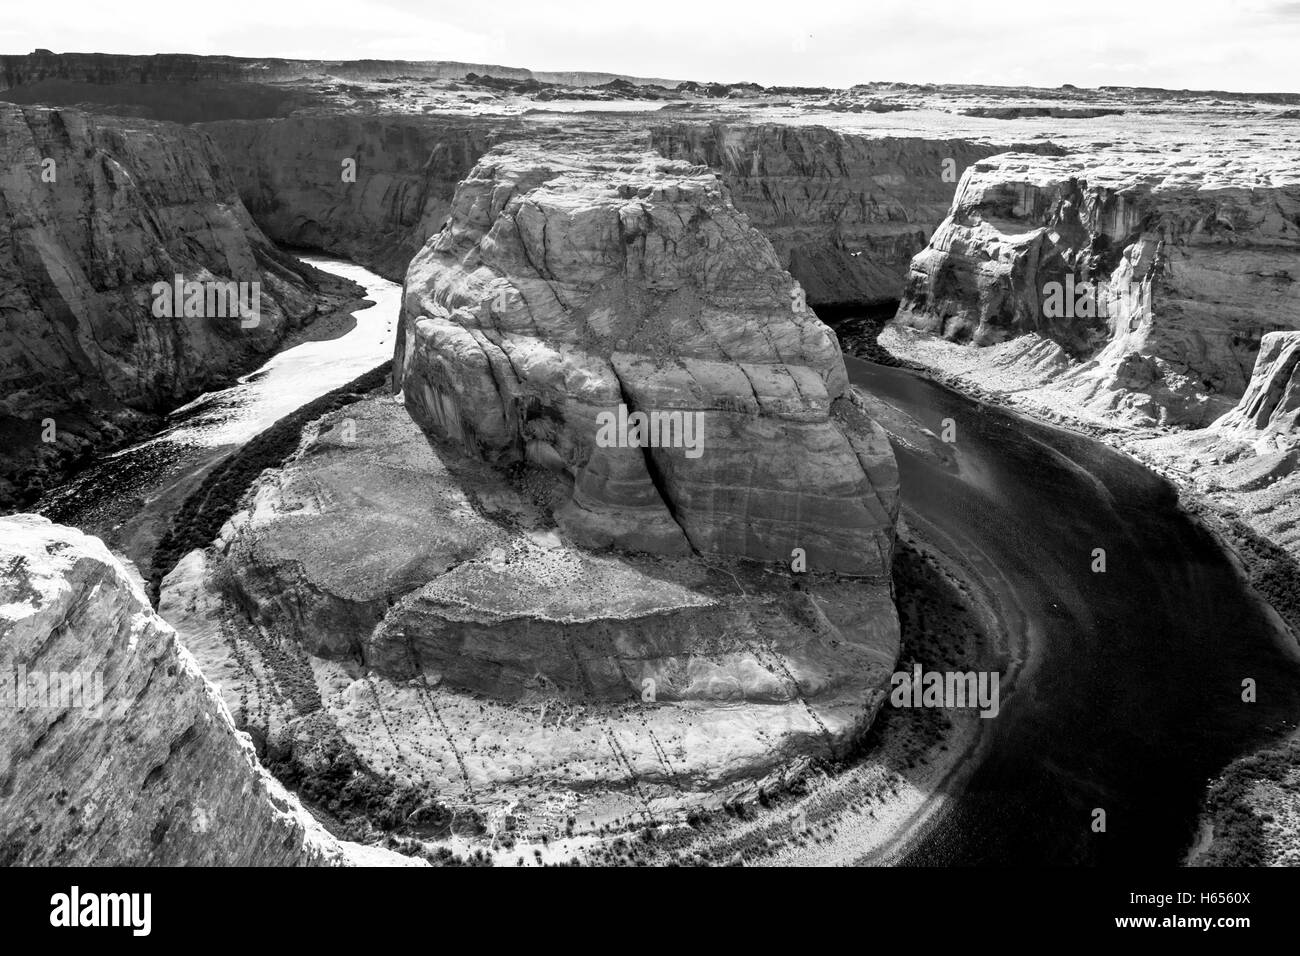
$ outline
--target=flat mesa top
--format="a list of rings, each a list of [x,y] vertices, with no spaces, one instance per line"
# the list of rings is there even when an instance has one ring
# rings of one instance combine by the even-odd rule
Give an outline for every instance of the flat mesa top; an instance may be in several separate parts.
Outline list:
[[[972,164],[974,177],[990,183],[1017,183],[1045,187],[1073,178],[1092,188],[1098,187],[1119,192],[1179,193],[1242,190],[1282,190],[1300,199],[1300,165],[1293,160],[1289,166],[1269,169],[1262,168],[1261,157],[1253,154],[1221,156],[1212,153],[1190,156],[1153,151],[1113,151],[1097,154],[1075,154],[1056,156],[1019,153],[998,154]]]

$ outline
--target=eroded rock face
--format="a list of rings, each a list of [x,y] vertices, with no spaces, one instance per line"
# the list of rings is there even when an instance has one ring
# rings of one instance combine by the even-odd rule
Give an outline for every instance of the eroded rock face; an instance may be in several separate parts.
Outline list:
[[[187,54],[121,55],[98,53],[55,53],[48,51],[36,51],[31,54],[0,56],[0,90],[28,86],[54,79],[87,84],[131,83],[136,84],[187,84],[205,81],[231,81],[249,79],[254,75],[266,80],[291,80],[309,74],[305,62],[273,59],[254,60],[227,56],[198,56]]]
[[[222,149],[242,200],[263,229],[278,242],[317,249],[352,259],[392,280],[401,282],[412,256],[445,224],[456,185],[485,151],[511,130],[506,120],[476,121],[472,119],[312,115],[271,120],[215,122],[203,127]]]
[[[207,682],[170,627],[152,611],[143,592],[100,541],[33,515],[0,518],[0,863],[7,865],[296,865],[407,864],[415,862],[392,852],[336,841],[259,765],[248,738],[236,731],[216,689]]]
[[[547,466],[572,486],[556,515],[576,544],[675,554],[693,552],[787,562],[794,548],[805,548],[811,568],[879,577],[888,576],[897,504],[897,471],[886,437],[853,402],[836,338],[804,304],[801,287],[783,270],[772,247],[731,204],[726,188],[707,169],[617,149],[570,155],[514,144],[491,151],[459,186],[448,225],[413,259],[406,284],[393,376],[412,416],[431,434],[457,442],[470,455],[501,466],[524,461]],[[639,413],[697,422],[698,448],[683,431],[656,431],[650,447],[617,446],[602,429],[612,418]]]
[[[1133,442],[1131,448],[1142,458],[1201,494],[1221,511],[1243,522],[1290,554],[1291,559],[1300,560],[1300,332],[1275,332],[1264,335],[1251,379],[1238,405],[1209,427],[1146,438]],[[1270,600],[1290,600],[1285,584],[1279,586],[1270,580],[1265,585]]]
[[[1058,345],[1063,372],[1054,384],[1065,400],[1103,418],[1131,423],[1206,425],[1226,412],[1245,391],[1262,335],[1300,326],[1300,292],[1293,278],[1300,266],[1300,186],[1256,183],[1246,172],[1203,164],[1171,165],[1167,158],[1135,156],[1094,167],[1085,159],[1008,154],[975,163],[963,178],[949,215],[912,264],[897,322],[956,341],[987,347],[1033,332]]]
[[[538,71],[501,65],[455,61],[361,60],[312,60],[181,54],[128,55],[97,53],[56,53],[38,49],[30,54],[0,56],[0,90],[33,85],[43,80],[55,79],[87,84],[165,84],[182,85],[205,81],[270,83],[327,78],[368,80],[392,78],[396,76],[461,80],[470,72],[515,80],[529,79],[572,86],[583,86],[617,81],[641,84],[675,85],[678,81],[585,71]]]
[[[1300,332],[1273,332],[1263,337],[1249,385],[1235,408],[1215,423],[1215,428],[1248,435],[1253,433],[1273,437],[1290,444],[1300,443]]]
[[[0,421],[0,506],[19,498],[49,465],[113,435],[143,414],[166,411],[205,388],[224,383],[276,348],[286,333],[340,300],[321,291],[344,292],[344,285],[279,253],[259,230],[241,204],[218,152],[206,136],[180,127],[91,117],[76,111],[0,106],[0,299],[6,319],[0,331]],[[246,283],[250,303],[254,282],[260,285],[256,325],[237,317],[154,317],[154,283],[172,283],[179,274],[187,280]]]
[[[181,562],[164,583],[161,606],[243,719],[284,752],[312,753],[322,735],[341,735],[373,771],[433,788],[444,801],[491,812],[508,805],[531,825],[552,826],[556,802],[595,827],[631,813],[661,819],[721,799],[818,755],[842,753],[872,723],[898,654],[898,623],[889,581],[897,503],[897,469],[885,435],[851,393],[835,338],[802,303],[799,288],[708,170],[610,145],[577,155],[511,143],[492,150],[457,189],[448,226],[417,255],[408,273],[394,373],[402,398],[371,398],[320,420],[284,467],[265,473],[212,547]],[[692,440],[641,448],[601,439],[621,411],[701,416]],[[793,580],[787,568],[796,547],[805,551],[808,576]],[[282,652],[289,645],[307,652],[309,669]]]
[[[282,753],[309,754],[339,735],[370,771],[429,788],[444,802],[485,812],[511,803],[530,825],[552,826],[581,809],[582,827],[633,813],[671,819],[687,806],[716,801],[811,757],[841,753],[869,726],[883,700],[899,649],[898,621],[888,584],[812,573],[796,581],[757,566],[648,555],[592,553],[569,542],[529,491],[539,478],[517,487],[489,463],[463,456],[458,444],[428,441],[401,405],[384,396],[349,406],[311,426],[298,453],[281,468],[265,472],[212,548],[187,556],[164,582],[160,606],[237,718]]]
[[[720,171],[736,205],[771,242],[783,266],[800,282],[812,304],[866,303],[898,300],[911,262],[948,211],[961,172],[972,163],[1007,148],[963,139],[876,136],[848,133],[815,126],[788,126],[772,124],[683,123],[653,128],[650,143],[663,155],[708,165]]]

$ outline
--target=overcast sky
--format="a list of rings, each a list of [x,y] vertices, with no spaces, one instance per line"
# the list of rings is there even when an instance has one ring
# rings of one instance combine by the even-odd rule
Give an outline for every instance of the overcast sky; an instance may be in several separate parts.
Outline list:
[[[542,70],[596,70],[666,78],[835,86],[878,80],[1058,86],[1115,84],[1252,91],[1300,91],[1300,0],[1094,0],[1066,5],[1036,0],[818,0],[745,3],[700,0],[476,0],[221,0],[213,5],[184,0],[129,2],[65,0],[47,3],[4,0],[0,52],[23,53],[42,46],[59,52],[155,53],[174,52],[303,58],[389,58],[499,63]]]

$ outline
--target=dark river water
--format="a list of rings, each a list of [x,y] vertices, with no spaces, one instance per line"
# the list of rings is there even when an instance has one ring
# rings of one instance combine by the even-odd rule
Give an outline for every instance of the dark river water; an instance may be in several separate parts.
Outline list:
[[[1179,510],[1174,489],[1156,475],[1100,443],[977,403],[907,371],[848,359],[851,379],[940,434],[945,417],[956,422],[956,473],[898,446],[904,505],[994,566],[1015,593],[1028,643],[1028,658],[1012,693],[990,725],[983,759],[948,812],[905,860],[910,864],[1179,864],[1195,837],[1197,811],[1208,781],[1233,758],[1293,727],[1300,714],[1300,657],[1290,637],[1276,629],[1212,538]],[[1258,682],[1258,703],[1241,701],[1244,678]],[[1107,573],[1091,571],[1093,548],[1106,549]],[[1106,810],[1106,832],[1092,832],[1095,808]]]

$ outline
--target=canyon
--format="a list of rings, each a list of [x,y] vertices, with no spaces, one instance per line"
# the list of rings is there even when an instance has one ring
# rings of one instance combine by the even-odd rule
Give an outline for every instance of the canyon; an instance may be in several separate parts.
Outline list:
[[[1129,451],[1233,515],[1240,513],[1251,527],[1299,558],[1296,458],[1300,435],[1289,409],[1293,358],[1289,345],[1300,331],[1300,297],[1294,278],[1300,265],[1300,169],[1267,172],[1229,167],[1208,157],[1181,159],[1174,165],[1137,154],[1109,160],[1004,154],[968,168],[947,218],[913,262],[896,320],[879,341],[890,352],[1043,418],[1083,428]],[[1064,299],[1065,310],[1047,308],[1055,296]]]
[[[512,134],[512,124],[490,119],[435,119],[336,114],[267,120],[231,120],[201,125],[221,151],[245,208],[276,243],[321,250],[356,261],[392,281],[402,281],[411,258],[446,221],[456,184],[491,146]],[[347,159],[355,164],[355,181],[349,182],[343,171]]]
[[[0,410],[0,503],[30,503],[72,463],[142,430],[169,409],[254,367],[297,330],[349,300],[355,290],[279,251],[258,228],[240,203],[220,152],[205,134],[172,125],[96,119],[77,111],[0,105],[0,144],[6,169],[0,184],[0,292],[7,321],[0,335],[0,378],[5,388]],[[155,283],[172,284],[179,275],[188,281],[259,284],[257,324],[216,317],[158,319],[152,307]]]
[[[864,304],[899,300],[909,265],[947,213],[959,172],[978,160],[1016,147],[959,139],[854,135],[817,127],[790,127],[778,124],[710,123],[679,123],[651,128],[650,145],[666,157],[681,158],[719,170],[737,206],[774,245],[783,266],[800,281],[810,304]]]
[[[317,419],[238,495],[214,540],[184,555],[162,582],[157,615],[96,539],[25,517],[7,519],[51,589],[87,590],[82,565],[58,558],[69,547],[111,580],[112,628],[83,665],[112,674],[128,617],[185,679],[175,702],[147,699],[132,718],[174,728],[202,713],[204,738],[173,745],[172,756],[237,768],[241,797],[213,813],[249,814],[276,836],[277,857],[171,839],[189,790],[148,805],[162,842],[129,835],[133,861],[334,863],[436,858],[434,847],[498,845],[482,828],[507,817],[524,839],[553,838],[576,858],[612,833],[674,825],[797,787],[812,768],[854,758],[908,649],[896,606],[900,533],[940,535],[902,507],[899,448],[948,475],[974,461],[865,384],[822,319],[899,307],[878,338],[893,362],[1119,447],[1300,559],[1300,298],[1300,169],[1278,97],[1109,89],[1037,91],[874,83],[842,91],[727,86],[447,64],[36,55],[0,60],[1,98],[47,106],[0,104],[6,173],[6,413],[17,461],[8,470],[10,503],[27,502],[77,456],[112,447],[152,418],[246,371],[359,293],[280,249],[291,246],[348,258],[403,286],[390,384]],[[315,798],[337,759],[384,793],[418,794],[438,833],[394,825],[401,856],[331,838],[261,765]],[[262,282],[264,321],[249,334],[211,324],[149,319],[147,289],[171,275]],[[672,443],[601,443],[599,417],[615,410],[700,416],[700,455]],[[32,747],[15,766],[57,778],[73,766]],[[38,814],[38,792],[0,790],[19,814]],[[38,440],[43,418],[56,420],[65,452]],[[0,628],[9,651],[30,625],[17,617]],[[41,184],[42,158],[55,159],[60,192]],[[347,834],[377,844],[373,817]],[[1055,288],[1071,290],[1065,311],[1048,305]],[[18,569],[0,583],[31,593]],[[102,811],[120,827],[126,804]]]
[[[988,347],[1034,334],[1046,345],[1024,351],[1025,372],[1002,368],[1028,386],[1054,363],[1061,368],[1042,379],[1044,386],[1085,416],[1108,422],[1204,426],[1226,413],[1246,390],[1262,335],[1300,327],[1300,299],[1292,275],[1300,255],[1300,184],[1251,182],[1248,176],[1208,164],[1129,161],[1108,166],[1083,157],[1033,157],[1009,154],[976,163],[966,171],[948,216],[912,264],[899,312],[899,323],[955,341]],[[1095,307],[1083,296],[1050,310],[1052,282],[1069,290],[1095,285]]]

